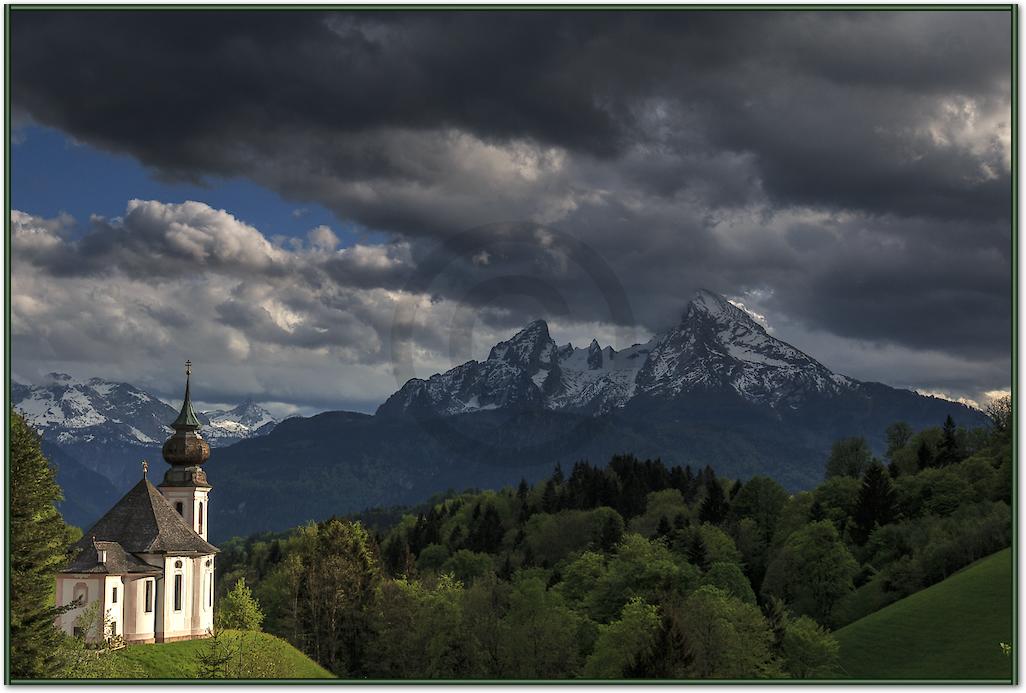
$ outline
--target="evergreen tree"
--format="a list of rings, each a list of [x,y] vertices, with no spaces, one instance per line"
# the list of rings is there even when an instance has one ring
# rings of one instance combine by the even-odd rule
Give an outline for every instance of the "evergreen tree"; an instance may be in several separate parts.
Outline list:
[[[551,480],[558,485],[563,484],[564,480],[564,475],[560,464],[557,463],[554,470]]]
[[[527,498],[529,491],[529,487],[526,481],[523,477],[518,485],[516,497],[522,504],[526,504]]]
[[[738,478],[731,487],[729,494],[729,499],[732,500],[738,495],[743,486],[742,482]]]
[[[542,512],[551,514],[557,512],[558,508],[558,498],[554,482],[550,479],[545,486],[542,499]]]
[[[703,523],[720,524],[726,518],[730,508],[721,484],[713,477],[711,480],[706,482],[706,495],[700,507],[699,514],[699,520]]]
[[[709,568],[708,550],[704,540],[699,532],[695,531],[692,536],[688,544],[687,553],[688,561],[704,571]]]
[[[949,414],[945,420],[942,430],[942,439],[939,448],[936,462],[938,466],[946,466],[960,461],[961,455],[960,445],[957,438],[957,431],[955,423]]]
[[[865,473],[856,503],[854,514],[854,530],[851,535],[858,545],[865,544],[874,528],[893,522],[897,514],[897,498],[890,477],[878,462],[874,462]]]
[[[671,526],[666,516],[664,514],[660,519],[656,531],[656,537],[660,538],[668,536],[672,530]]]
[[[59,665],[59,646],[63,637],[54,624],[54,619],[68,608],[55,608],[52,604],[55,575],[67,560],[68,529],[54,504],[63,498],[55,479],[55,475],[41,451],[38,436],[18,413],[12,411],[10,417],[10,532],[8,536],[10,606],[9,615],[10,640],[9,655],[10,677],[16,679],[45,678],[54,675]]]
[[[917,449],[917,465],[920,470],[933,466],[933,455],[925,439],[921,439]]]
[[[827,519],[821,503],[817,500],[814,500],[809,509],[808,517],[810,522],[816,522],[825,519]]]

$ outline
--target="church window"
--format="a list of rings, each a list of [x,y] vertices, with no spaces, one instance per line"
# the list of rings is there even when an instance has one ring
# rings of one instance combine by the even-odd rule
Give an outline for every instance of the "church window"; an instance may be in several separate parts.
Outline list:
[[[145,588],[144,609],[145,613],[151,613],[153,610],[153,582],[150,580],[145,580]]]
[[[118,601],[118,589],[116,586],[112,588],[112,603],[116,604]]]
[[[116,636],[117,634],[117,623],[115,622],[111,622],[110,627],[110,633],[112,637]]]
[[[213,578],[211,573],[208,573],[208,606],[212,607],[213,597]]]
[[[73,601],[78,601],[80,606],[86,603],[88,589],[86,583],[80,582],[75,584],[73,591]]]
[[[174,568],[182,568],[182,564],[181,560],[176,560]]]
[[[174,611],[182,611],[182,574],[175,574],[174,579]]]
[[[181,502],[176,502],[175,507],[176,511],[180,514],[178,515],[184,515],[183,507],[183,503]]]
[[[198,528],[199,526],[198,532],[201,533],[203,532],[203,524],[204,516],[203,518],[204,510],[203,503],[200,501],[198,509]]]

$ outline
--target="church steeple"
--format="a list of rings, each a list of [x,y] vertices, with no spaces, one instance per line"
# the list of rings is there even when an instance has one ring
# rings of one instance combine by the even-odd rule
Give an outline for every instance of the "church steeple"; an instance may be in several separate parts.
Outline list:
[[[171,465],[171,469],[166,472],[163,485],[184,486],[207,485],[205,472],[199,467],[209,458],[210,450],[209,445],[198,432],[200,424],[191,403],[191,361],[186,361],[186,385],[184,398],[180,413],[175,421],[169,425],[175,431],[165,442],[162,449],[162,454],[166,462]]]
[[[174,422],[169,425],[174,431],[165,442],[162,449],[163,458],[170,465],[158,489],[182,517],[186,524],[205,540],[207,536],[209,514],[207,505],[208,497],[211,487],[202,466],[210,456],[210,446],[197,431],[201,425],[191,403],[191,380],[192,362],[187,360],[185,393],[180,413]]]
[[[186,360],[186,383],[184,399],[181,410],[178,417],[171,425],[176,431],[183,430],[195,430],[200,427],[200,423],[194,412],[191,401],[190,390],[191,369],[192,365],[191,360]]]

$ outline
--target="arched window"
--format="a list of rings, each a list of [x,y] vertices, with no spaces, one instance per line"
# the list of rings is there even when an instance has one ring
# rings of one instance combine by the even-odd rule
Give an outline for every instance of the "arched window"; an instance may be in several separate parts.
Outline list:
[[[198,511],[198,533],[202,534],[203,530],[204,514],[204,504],[200,501]]]
[[[88,593],[88,588],[85,582],[79,582],[74,585],[73,592],[73,601],[79,602],[79,606],[85,605]]]
[[[183,509],[184,507],[182,502],[176,502],[175,504],[175,508],[179,515],[184,515]]]

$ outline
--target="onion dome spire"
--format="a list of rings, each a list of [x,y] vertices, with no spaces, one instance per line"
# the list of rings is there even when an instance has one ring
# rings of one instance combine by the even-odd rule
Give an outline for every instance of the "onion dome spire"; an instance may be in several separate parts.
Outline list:
[[[186,360],[186,384],[184,398],[181,410],[178,417],[170,426],[176,430],[195,430],[200,427],[200,423],[194,412],[191,401],[190,389],[191,371],[192,365],[191,360]]]
[[[186,385],[184,399],[181,410],[176,420],[169,425],[175,431],[165,442],[162,449],[164,460],[172,466],[165,474],[162,486],[208,486],[205,473],[200,467],[210,456],[210,446],[197,431],[201,425],[192,406],[190,388],[192,361],[186,361]]]

